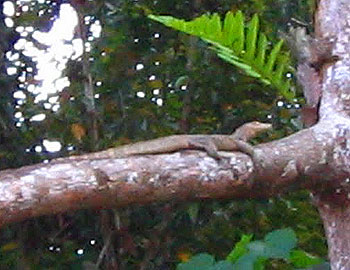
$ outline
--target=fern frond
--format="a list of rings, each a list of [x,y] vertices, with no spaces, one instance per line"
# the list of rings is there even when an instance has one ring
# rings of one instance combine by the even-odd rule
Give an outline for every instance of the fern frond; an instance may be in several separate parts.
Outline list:
[[[235,13],[227,12],[223,21],[218,14],[211,15],[205,14],[191,21],[186,21],[169,16],[161,16],[149,15],[149,18],[159,22],[167,26],[186,33],[199,37],[213,46],[209,47],[214,50],[219,57],[241,69],[248,75],[258,79],[264,83],[273,86],[283,95],[289,99],[293,97],[294,93],[290,91],[290,82],[285,75],[290,69],[290,59],[289,54],[281,52],[283,40],[274,45],[272,49],[268,51],[269,43],[265,35],[259,31],[259,19],[257,15],[253,16],[249,23],[245,24],[243,12],[239,11]]]

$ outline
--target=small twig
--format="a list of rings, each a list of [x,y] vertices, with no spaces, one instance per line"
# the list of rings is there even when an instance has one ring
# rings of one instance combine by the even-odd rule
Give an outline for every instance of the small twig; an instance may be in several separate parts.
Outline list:
[[[308,26],[308,24],[298,19],[292,17],[290,20],[296,23],[301,26],[306,27]]]
[[[98,259],[96,263],[96,268],[98,269],[102,262],[103,261],[103,257],[105,256],[108,249],[110,245],[113,233],[113,231],[110,231],[106,240],[104,246],[101,251],[99,255]]]

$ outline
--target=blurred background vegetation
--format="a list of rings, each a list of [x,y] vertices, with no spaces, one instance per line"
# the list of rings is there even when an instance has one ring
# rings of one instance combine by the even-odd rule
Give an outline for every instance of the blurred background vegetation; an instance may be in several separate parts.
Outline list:
[[[302,22],[312,31],[312,13],[315,3],[311,0],[248,0],[186,0],[161,1],[153,0],[41,1],[20,0],[10,1],[16,9],[12,16],[1,12],[0,29],[0,70],[0,169],[13,168],[39,162],[46,162],[55,157],[99,150],[118,145],[172,134],[191,133],[229,133],[245,122],[255,120],[273,123],[275,130],[260,140],[271,140],[285,136],[300,129],[299,110],[303,101],[298,92],[294,102],[286,101],[266,86],[221,60],[200,40],[167,28],[147,18],[148,14],[170,15],[189,20],[206,12],[224,14],[228,11],[242,10],[248,19],[257,12],[261,20],[262,30],[272,42],[278,39],[278,31],[286,32],[291,23]],[[294,229],[299,240],[299,247],[313,254],[325,257],[327,251],[321,222],[316,211],[309,202],[307,191],[292,192],[288,195],[259,201],[217,201],[181,204],[177,203],[103,211],[86,210],[49,217],[43,217],[2,228],[0,235],[0,269],[94,269],[92,263],[98,263],[101,269],[175,269],[176,264],[197,253],[205,251],[223,259],[243,234],[253,234],[258,240],[272,230],[287,227]],[[74,37],[82,40],[86,49],[77,59],[67,58],[61,76],[69,79],[69,86],[49,95],[47,100],[36,101],[37,93],[28,90],[30,85],[39,86],[42,82],[36,78],[37,66],[33,58],[25,55],[15,45],[23,37],[41,49],[48,49],[33,38],[34,31],[49,32],[57,18],[62,4],[71,4],[79,18]],[[290,269],[281,261],[272,261],[267,269]],[[100,36],[94,37],[91,30],[92,25],[103,26]],[[59,150],[51,151],[45,142],[55,142]],[[18,57],[12,61],[9,56],[18,53]],[[19,26],[29,29],[24,35]],[[14,65],[17,72],[9,72]],[[16,95],[19,90],[25,97]]]

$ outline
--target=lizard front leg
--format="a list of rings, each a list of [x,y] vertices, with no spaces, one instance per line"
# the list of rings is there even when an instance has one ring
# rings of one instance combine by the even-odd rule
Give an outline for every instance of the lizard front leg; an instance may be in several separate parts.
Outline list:
[[[272,129],[272,124],[254,121],[254,122],[247,123],[237,129],[236,130],[231,136],[231,138],[234,142],[238,151],[240,151],[246,154],[252,159],[253,163],[254,164],[255,164],[260,161],[255,150],[254,146],[253,146],[247,142],[262,133]]]
[[[272,129],[272,124],[268,123],[262,123],[257,121],[253,121],[245,124],[235,130],[235,132],[230,136],[237,148],[237,151],[240,151],[247,154],[248,155],[253,159],[254,159],[254,148],[250,143],[249,145],[248,141],[256,137],[260,134],[267,131]]]
[[[268,130],[272,129],[272,125],[267,123],[262,123],[257,121],[253,121],[245,124],[235,130],[235,132],[231,135],[220,135],[204,136],[190,138],[188,144],[190,148],[197,149],[201,149],[206,151],[208,155],[215,159],[220,160],[225,157],[219,155],[218,151],[222,150],[227,151],[239,151],[244,153],[250,156],[254,161],[254,147],[248,143],[249,140]]]
[[[217,152],[222,150],[226,151],[230,150],[231,151],[239,151],[247,154],[250,156],[252,155],[254,150],[252,146],[248,143],[241,140],[238,140],[229,135],[219,135],[218,137],[204,136],[196,138],[190,138],[188,142],[189,147],[192,149],[204,150],[209,156],[217,160],[223,160],[223,159],[227,160],[229,158],[221,155]]]
[[[235,140],[235,143],[237,147],[237,151],[243,152],[244,153],[248,155],[253,159],[255,153],[254,151],[254,147],[249,143],[242,140]]]

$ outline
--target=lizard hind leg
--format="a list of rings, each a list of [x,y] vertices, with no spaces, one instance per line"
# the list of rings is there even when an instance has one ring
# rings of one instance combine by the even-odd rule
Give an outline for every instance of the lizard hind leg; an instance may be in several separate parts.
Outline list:
[[[198,149],[203,150],[211,157],[217,160],[221,160],[223,157],[218,154],[218,150],[216,145],[215,144],[212,140],[205,138],[207,139],[201,140],[191,140],[189,143],[190,147],[194,149]]]

